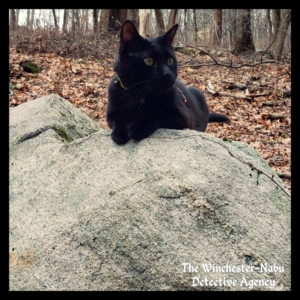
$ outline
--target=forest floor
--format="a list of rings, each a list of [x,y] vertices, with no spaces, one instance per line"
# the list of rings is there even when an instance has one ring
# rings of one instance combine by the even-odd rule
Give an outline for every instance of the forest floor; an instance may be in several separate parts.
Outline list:
[[[291,97],[287,92],[291,90],[291,64],[260,64],[254,67],[231,68],[218,66],[205,66],[197,68],[187,66],[209,59],[199,55],[187,55],[175,52],[180,66],[178,78],[186,85],[192,85],[204,91],[211,111],[227,115],[230,119],[230,123],[210,123],[206,132],[220,138],[244,142],[255,148],[258,152],[276,172],[290,175],[291,169]],[[30,54],[25,51],[16,50],[16,47],[10,47],[9,64],[9,103],[10,109],[23,103],[53,93],[59,94],[63,98],[69,101],[90,117],[99,123],[104,128],[108,128],[105,118],[108,98],[107,91],[110,80],[114,74],[112,67],[117,49],[117,43],[108,46],[100,45],[99,50],[102,54],[100,60],[90,56],[83,58],[70,58],[51,53],[40,53]],[[22,62],[29,60],[42,67],[43,71],[38,74],[27,73],[21,66]],[[291,192],[291,179],[282,178],[282,179]],[[212,88],[219,93],[214,95],[210,93],[207,84],[208,79]],[[221,61],[227,58],[217,58]]]

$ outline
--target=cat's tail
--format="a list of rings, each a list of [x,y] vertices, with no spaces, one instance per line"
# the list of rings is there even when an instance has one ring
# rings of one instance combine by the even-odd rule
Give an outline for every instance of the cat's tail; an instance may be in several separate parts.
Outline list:
[[[218,122],[227,122],[231,120],[226,116],[221,114],[215,113],[210,113],[209,116],[209,121],[208,121],[209,123]]]

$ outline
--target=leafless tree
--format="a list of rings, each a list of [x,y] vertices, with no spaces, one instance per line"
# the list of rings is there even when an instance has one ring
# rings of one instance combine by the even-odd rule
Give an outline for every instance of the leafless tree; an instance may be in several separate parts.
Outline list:
[[[169,14],[169,19],[167,29],[168,31],[175,23],[177,13],[177,9],[171,9],[170,16]]]
[[[183,26],[183,30],[186,30],[187,26],[187,11],[189,10],[185,9],[184,10],[184,15]]]
[[[34,20],[35,9],[32,9],[31,12],[30,27],[29,25],[30,30],[33,30]]]
[[[150,32],[149,28],[150,18],[149,10],[147,9],[139,9],[139,15],[140,25],[139,30],[141,35],[144,36],[150,36]]]
[[[250,9],[243,9],[241,13],[241,31],[242,29],[241,35],[237,40],[237,46],[235,50],[236,53],[239,53],[251,50],[254,51],[255,49],[252,35],[251,24],[251,20]]]
[[[109,29],[108,28],[108,23],[109,15],[110,11],[107,9],[101,9],[100,25],[100,29],[103,30]]]
[[[288,28],[291,20],[291,10],[289,9],[281,9],[280,16],[280,22],[276,33],[275,34],[276,38],[273,46],[271,51],[274,58],[274,59],[279,60],[281,59],[282,54],[286,37]]]
[[[62,31],[65,32],[67,31],[68,15],[69,10],[67,9],[64,10],[63,22],[63,26]]]
[[[214,16],[215,22],[215,28],[213,36],[213,45],[221,45],[222,31],[222,9],[216,9],[215,12]]]
[[[19,24],[19,17],[20,9],[16,9],[16,26],[20,25]]]
[[[83,32],[84,32],[84,30],[88,28],[87,22],[88,16],[88,9],[82,9],[82,14],[80,20],[80,31]]]
[[[271,9],[267,9],[266,12],[267,27],[268,31],[268,38],[271,39],[272,35],[272,28],[271,13]]]
[[[160,35],[164,34],[165,30],[164,22],[162,13],[161,9],[155,9],[155,14],[156,18],[157,26],[158,35]]]
[[[193,23],[194,27],[194,43],[197,43],[198,36],[197,34],[198,30],[197,23],[196,13],[196,9],[193,9],[193,21],[194,25]]]
[[[115,31],[119,31],[123,22],[126,20],[127,12],[127,10],[125,9],[109,9],[108,23],[108,27],[113,30]]]
[[[270,10],[272,11],[273,27],[273,28],[272,32],[273,36],[277,33],[280,23],[281,15],[280,11],[282,10],[279,9],[274,9]]]
[[[70,10],[72,11],[72,32],[74,36],[75,34],[76,29],[75,14],[75,9]]]
[[[93,30],[94,36],[96,36],[98,32],[98,26],[99,28],[98,21],[98,9],[93,9]]]
[[[79,9],[75,9],[74,11],[75,17],[75,27],[77,32],[79,32],[80,26],[80,20],[79,13]]]
[[[136,26],[138,29],[139,25],[139,18],[138,9],[128,9],[127,16],[127,18],[133,22]]]
[[[127,18],[128,10],[126,9],[119,9],[118,12],[118,18],[119,24],[118,28],[119,26],[118,31],[120,28],[122,23],[123,24]]]
[[[58,24],[56,14],[55,9],[52,9],[53,17],[54,18],[55,30],[58,30]]]
[[[10,9],[10,28],[11,30],[15,30],[16,28],[16,16],[15,11],[14,9]]]

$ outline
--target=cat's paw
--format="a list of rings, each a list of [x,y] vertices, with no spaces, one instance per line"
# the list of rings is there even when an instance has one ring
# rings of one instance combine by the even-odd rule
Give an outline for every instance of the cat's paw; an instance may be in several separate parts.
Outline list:
[[[115,128],[111,134],[111,137],[114,142],[120,145],[122,145],[128,142],[130,138],[129,137],[127,131],[122,128]]]
[[[134,122],[130,127],[128,131],[128,135],[130,139],[131,138],[137,141],[139,141],[151,135],[156,129],[151,123]]]

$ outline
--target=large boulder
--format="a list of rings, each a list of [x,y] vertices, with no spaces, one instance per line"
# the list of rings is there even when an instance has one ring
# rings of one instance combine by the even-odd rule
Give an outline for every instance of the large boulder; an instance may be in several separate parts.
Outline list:
[[[110,138],[111,130],[104,130],[65,100],[55,95],[50,95],[21,105],[10,110],[10,195],[9,218],[10,290],[281,290],[291,290],[291,261],[290,196],[282,181],[252,147],[239,142],[222,141],[208,134],[189,130],[175,130],[159,129],[150,137],[139,142],[130,141],[124,146],[117,145]]]

